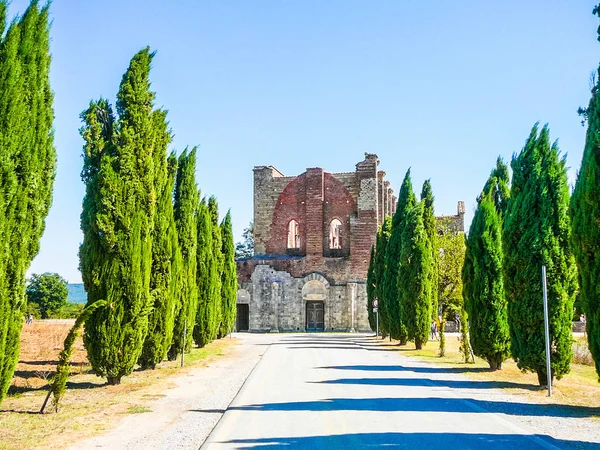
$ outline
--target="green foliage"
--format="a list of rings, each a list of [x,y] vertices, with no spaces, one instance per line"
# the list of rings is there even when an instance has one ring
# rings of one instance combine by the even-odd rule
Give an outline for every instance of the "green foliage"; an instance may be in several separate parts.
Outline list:
[[[371,330],[376,331],[376,320],[372,304],[375,297],[376,284],[375,275],[375,247],[373,244],[371,251],[368,270],[367,275],[367,284],[366,288],[367,292],[367,305],[368,319]],[[378,235],[381,233],[381,227],[379,228]]]
[[[156,212],[152,237],[152,269],[150,281],[150,290],[153,300],[153,308],[149,317],[148,332],[145,339],[143,349],[138,362],[143,369],[154,369],[158,363],[164,359],[172,343],[175,315],[179,305],[177,277],[180,269],[180,259],[174,215],[173,200],[174,187],[177,168],[177,158],[172,152],[167,160],[167,146],[172,138],[167,130],[166,116],[156,115],[157,142],[154,151],[155,188],[157,196]]]
[[[219,225],[219,217],[218,204],[215,197],[211,196],[208,201],[208,210],[210,214],[212,235],[212,253],[213,257],[211,266],[209,268],[209,277],[211,281],[211,295],[209,313],[209,326],[210,340],[223,336],[223,331],[221,326],[222,320],[221,314],[222,312],[221,281],[224,265],[224,256],[222,252],[222,242],[221,229]]]
[[[385,262],[385,269],[383,283],[383,294],[386,311],[386,314],[389,318],[389,332],[392,338],[400,340],[401,345],[406,344],[408,336],[408,333],[405,325],[402,321],[401,310],[401,303],[404,299],[399,296],[398,289],[398,276],[400,265],[400,257],[402,250],[402,239],[404,222],[412,208],[416,205],[416,198],[413,191],[409,168],[406,174],[399,193],[397,209],[392,220],[392,226],[390,238],[386,249]]]
[[[194,330],[194,340],[199,347],[203,347],[214,339],[211,334],[212,326],[212,322],[214,314],[211,310],[213,304],[211,301],[213,297],[213,280],[214,272],[210,268],[214,266],[213,255],[213,237],[211,216],[205,199],[202,199],[197,208],[198,227],[197,231],[198,235],[197,260],[198,267],[197,280],[199,304],[196,317],[196,324]]]
[[[398,295],[401,300],[400,307],[401,320],[407,331],[408,340],[415,342],[416,349],[421,349],[423,345],[427,343],[431,324],[431,305],[432,278],[431,273],[433,268],[431,248],[429,244],[429,238],[425,229],[423,217],[423,203],[419,202],[408,213],[403,223],[401,252],[397,283]]]
[[[49,318],[51,313],[66,305],[68,293],[67,281],[56,273],[45,273],[41,274],[34,274],[32,275],[26,288],[26,293],[28,302],[38,305],[42,320]]]
[[[177,171],[174,201],[175,199],[174,213],[181,259],[181,267],[178,285],[179,301],[179,310],[175,320],[173,343],[169,352],[169,359],[174,359],[183,351],[190,351],[192,343],[192,338],[198,307],[197,267],[198,229],[196,213],[199,200],[199,193],[195,182],[196,160],[196,149],[195,147],[188,153],[187,148],[180,156]]]
[[[462,272],[464,304],[470,320],[470,340],[474,354],[487,360],[492,370],[500,369],[502,363],[510,354],[509,350],[510,340],[508,324],[508,316],[502,270],[503,253],[502,248],[502,218],[500,209],[504,203],[496,203],[492,190],[488,186],[498,186],[497,179],[493,172],[480,199],[469,231],[464,268]]]
[[[431,297],[431,311],[433,319],[437,319],[438,313],[438,265],[437,260],[439,253],[435,248],[435,244],[437,235],[436,226],[436,219],[434,213],[434,198],[430,180],[426,180],[423,185],[421,193],[421,201],[423,204],[423,222],[427,237],[427,244],[430,254],[431,269],[429,271],[430,275]]]
[[[386,216],[383,223],[378,232],[376,240],[374,275],[374,297],[378,299],[379,313],[379,325],[380,331],[384,336],[389,335],[390,325],[390,316],[386,298],[384,293],[386,266],[386,258],[387,248],[391,234],[392,226],[392,217]]]
[[[600,277],[600,103],[600,67],[599,67],[596,85],[592,88],[592,94],[587,111],[588,126],[582,162],[571,200],[572,245],[578,269],[580,289],[578,299],[582,310],[586,316],[586,328],[589,347],[595,362],[596,371],[600,379],[600,285],[598,281]],[[600,14],[597,5],[594,10],[594,14]]]
[[[570,370],[571,353],[571,322],[576,284],[576,271],[574,259],[569,246],[570,230],[567,214],[569,199],[565,158],[560,158],[557,144],[550,146],[549,129],[545,126],[538,135],[537,123],[533,128],[523,150],[512,159],[513,179],[510,199],[505,217],[503,238],[504,262],[504,281],[507,300],[511,342],[511,352],[521,370],[537,372],[540,385],[547,384],[545,356],[544,323],[541,269],[544,264],[547,268],[547,277],[551,346],[552,379],[555,375],[559,379]]]
[[[45,221],[52,199],[52,188],[55,176],[56,154],[53,141],[53,96],[49,81],[50,60],[48,4],[40,9],[36,0],[31,3],[22,17],[16,19],[6,28],[7,1],[0,0],[0,403],[4,397],[11,382],[19,353],[19,340],[26,300],[25,291],[25,273],[39,249],[39,240],[44,231]]]
[[[86,186],[81,222],[84,239],[80,249],[80,269],[90,305],[101,299],[106,300],[107,306],[92,313],[86,321],[84,341],[93,370],[99,376],[107,377],[109,384],[119,384],[122,377],[131,373],[141,353],[148,326],[148,316],[154,302],[150,294],[150,275],[152,267],[152,237],[157,196],[154,182],[153,153],[156,145],[161,145],[164,138],[156,130],[156,115],[165,114],[154,109],[155,94],[151,91],[149,78],[151,63],[154,54],[147,47],[135,55],[123,77],[117,96],[117,117],[113,113],[111,107],[106,100],[92,101],[81,117],[84,123],[80,131],[84,141],[84,163],[82,178]]]
[[[59,404],[66,391],[66,384],[68,380],[70,372],[70,361],[73,349],[73,345],[80,331],[81,326],[94,311],[107,305],[104,300],[99,300],[91,304],[81,311],[74,324],[64,341],[64,346],[59,356],[59,360],[56,373],[50,382],[50,390],[53,396],[53,402],[56,412],[58,412]]]
[[[235,259],[248,259],[254,257],[254,239],[253,235],[254,231],[254,226],[252,220],[248,227],[244,229],[241,242],[236,243],[235,248]]]
[[[221,292],[222,310],[221,315],[222,319],[221,330],[223,336],[234,330],[235,325],[237,296],[237,272],[235,260],[235,253],[231,217],[230,211],[228,211],[220,226],[222,239],[222,252],[224,264],[221,279]]]

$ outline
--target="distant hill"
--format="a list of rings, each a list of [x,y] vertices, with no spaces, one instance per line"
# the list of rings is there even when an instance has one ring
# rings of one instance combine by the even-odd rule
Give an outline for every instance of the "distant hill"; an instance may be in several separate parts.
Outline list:
[[[68,284],[68,296],[67,301],[70,303],[86,304],[87,300],[87,294],[82,283],[77,284]]]

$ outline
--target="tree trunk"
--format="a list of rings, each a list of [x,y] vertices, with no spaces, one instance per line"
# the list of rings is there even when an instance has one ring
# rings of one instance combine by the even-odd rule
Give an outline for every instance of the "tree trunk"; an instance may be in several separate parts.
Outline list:
[[[415,346],[416,350],[421,350],[422,348],[422,342],[419,340],[415,340]]]
[[[498,363],[497,361],[493,359],[489,359],[488,362],[491,371],[495,371],[498,370]]]
[[[121,376],[115,377],[108,376],[107,379],[108,385],[119,385],[121,381]]]
[[[540,386],[547,386],[548,384],[548,379],[547,374],[546,372],[538,371],[537,373],[538,377],[538,381]],[[553,377],[554,379],[553,375],[551,378],[551,382],[553,382]]]

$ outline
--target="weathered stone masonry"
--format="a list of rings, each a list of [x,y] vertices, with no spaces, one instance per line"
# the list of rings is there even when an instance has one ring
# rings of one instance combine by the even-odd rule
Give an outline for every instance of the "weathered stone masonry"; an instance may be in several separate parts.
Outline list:
[[[255,257],[237,262],[239,288],[238,305],[247,304],[248,317],[237,325],[246,322],[250,331],[303,331],[308,330],[369,331],[366,304],[366,280],[371,248],[375,241],[377,230],[386,215],[394,215],[397,201],[383,171],[378,170],[379,161],[376,155],[367,153],[364,160],[358,163],[354,172],[344,173],[328,173],[320,168],[309,168],[300,176],[286,177],[273,166],[258,166],[254,168],[254,229]],[[247,310],[238,308],[238,312]]]

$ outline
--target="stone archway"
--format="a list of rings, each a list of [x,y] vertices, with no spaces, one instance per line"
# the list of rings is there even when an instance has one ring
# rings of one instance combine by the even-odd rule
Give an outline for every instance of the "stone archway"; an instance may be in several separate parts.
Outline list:
[[[325,307],[328,296],[329,283],[321,274],[313,273],[304,278],[304,284],[302,288],[302,293],[304,318],[304,322],[306,331],[324,331],[326,328],[326,320],[328,319]]]

